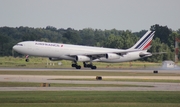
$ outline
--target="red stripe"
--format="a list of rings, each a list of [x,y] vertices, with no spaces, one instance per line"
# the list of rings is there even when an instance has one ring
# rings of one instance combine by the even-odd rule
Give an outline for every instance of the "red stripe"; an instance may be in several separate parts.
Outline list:
[[[152,40],[142,49],[144,50],[149,47],[152,41]]]

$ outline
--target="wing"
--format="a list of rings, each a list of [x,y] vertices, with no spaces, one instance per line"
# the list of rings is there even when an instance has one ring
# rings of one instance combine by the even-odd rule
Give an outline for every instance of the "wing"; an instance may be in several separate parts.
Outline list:
[[[82,57],[82,55],[84,59],[85,57],[87,61],[90,60],[94,60],[98,58],[105,57],[108,59],[111,58],[119,58],[119,57],[124,55],[130,52],[134,52],[141,51],[143,50],[135,49],[130,49],[126,50],[120,50],[114,51],[100,52],[90,53],[76,54],[69,54],[68,56],[72,57],[76,57],[76,61],[77,59],[81,59],[77,57]]]

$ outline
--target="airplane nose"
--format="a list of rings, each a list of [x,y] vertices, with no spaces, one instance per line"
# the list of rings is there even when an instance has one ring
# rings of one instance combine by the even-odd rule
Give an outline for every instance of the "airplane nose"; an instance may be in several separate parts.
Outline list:
[[[13,46],[13,50],[16,51],[17,50],[17,46]]]

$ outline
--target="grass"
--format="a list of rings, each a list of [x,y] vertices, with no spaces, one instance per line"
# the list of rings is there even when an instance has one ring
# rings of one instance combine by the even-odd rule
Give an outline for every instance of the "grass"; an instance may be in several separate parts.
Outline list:
[[[19,58],[20,57],[13,58],[15,57],[0,57],[0,67],[10,67],[27,68],[70,68],[71,66],[71,61],[49,61],[49,59],[48,58],[38,57],[29,57],[30,62],[25,62],[25,57]],[[94,66],[95,65],[99,68],[122,68],[120,69],[127,68],[142,68],[151,66],[156,67],[161,65],[161,63],[155,63],[145,62],[133,61],[135,62],[131,62],[131,67],[129,62],[119,63],[109,63],[93,62]],[[63,65],[58,65],[59,62],[63,63],[61,64]],[[78,63],[81,65],[82,67],[82,63]]]
[[[60,91],[58,92],[0,92],[0,106],[3,107],[11,107],[9,106],[18,107],[37,107],[35,106],[42,107],[55,107],[59,106],[64,107],[70,106],[71,107],[85,107],[83,106],[90,107],[122,107],[145,107],[143,106],[150,107],[154,106],[157,107],[162,107],[160,106],[167,107],[179,107],[180,105],[180,92],[160,92],[156,91],[150,92],[96,92],[92,91],[88,92],[80,91]]]
[[[29,103],[31,104],[26,103],[22,104],[24,103],[16,104],[18,103],[4,104],[4,103],[0,105],[0,107],[13,107],[11,106],[16,107],[145,107],[143,106],[148,107],[179,107],[180,105],[180,104],[168,103],[127,103],[129,104],[125,103],[79,103],[81,104],[77,103],[79,104],[75,103]]]

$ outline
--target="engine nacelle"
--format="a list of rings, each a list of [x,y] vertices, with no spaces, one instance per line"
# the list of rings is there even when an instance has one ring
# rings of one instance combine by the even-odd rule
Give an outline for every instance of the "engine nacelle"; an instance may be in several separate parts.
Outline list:
[[[106,59],[116,59],[120,58],[120,56],[114,53],[107,53],[106,55]]]
[[[49,57],[49,60],[54,61],[58,61],[63,59],[60,58],[53,58]]]
[[[81,55],[77,55],[76,57],[76,61],[84,61],[82,62],[90,61],[90,57]]]

